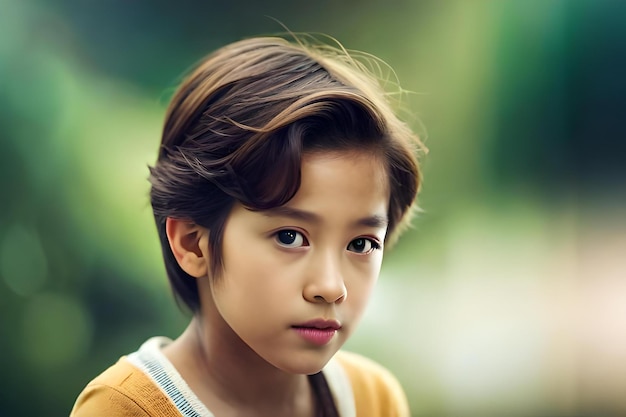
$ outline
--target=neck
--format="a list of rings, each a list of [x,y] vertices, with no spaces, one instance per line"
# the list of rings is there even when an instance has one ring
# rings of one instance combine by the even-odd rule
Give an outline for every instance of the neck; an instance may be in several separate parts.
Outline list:
[[[268,363],[239,338],[223,320],[210,320],[211,315],[203,315],[204,319],[198,314],[180,337],[163,351],[181,374],[190,387],[213,413],[228,415],[228,414],[245,415],[248,409],[252,415],[295,416],[311,416],[315,407],[312,391],[306,375],[296,375],[287,373]]]

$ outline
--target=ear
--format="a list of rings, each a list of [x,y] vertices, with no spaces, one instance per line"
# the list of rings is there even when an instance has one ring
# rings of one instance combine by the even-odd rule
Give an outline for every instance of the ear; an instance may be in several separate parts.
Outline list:
[[[206,276],[208,272],[208,230],[192,222],[168,217],[166,220],[166,232],[171,250],[181,269],[191,276],[197,278]]]

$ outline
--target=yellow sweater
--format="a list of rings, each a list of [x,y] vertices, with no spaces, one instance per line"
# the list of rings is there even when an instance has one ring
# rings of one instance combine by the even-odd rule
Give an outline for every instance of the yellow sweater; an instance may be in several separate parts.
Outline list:
[[[124,357],[88,384],[76,401],[70,417],[135,417],[214,416],[197,399],[164,356],[159,354],[158,345],[163,342],[163,338],[149,339],[139,351]],[[323,371],[339,413],[340,417],[409,417],[408,404],[404,393],[398,382],[390,372],[376,363],[362,356],[352,353],[341,351],[336,354]],[[157,366],[160,370],[155,372]]]

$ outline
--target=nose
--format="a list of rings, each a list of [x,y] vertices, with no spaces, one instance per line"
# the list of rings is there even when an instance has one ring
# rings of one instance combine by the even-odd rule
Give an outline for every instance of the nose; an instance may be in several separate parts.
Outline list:
[[[329,254],[312,259],[306,283],[303,289],[303,296],[307,301],[317,303],[326,303],[330,304],[344,302],[347,296],[347,289],[341,271],[341,264],[340,260],[330,254]]]

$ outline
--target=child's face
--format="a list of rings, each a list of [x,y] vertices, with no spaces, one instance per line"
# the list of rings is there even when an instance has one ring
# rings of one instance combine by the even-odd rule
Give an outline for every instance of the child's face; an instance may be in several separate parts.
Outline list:
[[[223,241],[224,272],[212,289],[215,304],[222,318],[247,345],[266,361],[278,368],[291,373],[309,374],[319,371],[344,343],[361,317],[379,273],[383,256],[382,246],[385,239],[389,189],[386,171],[378,159],[366,153],[349,152],[307,154],[303,159],[301,187],[293,199],[278,209],[260,212],[249,211],[241,206],[235,206],[226,224]],[[335,325],[340,329],[319,329]],[[315,319],[328,321],[314,324]]]

